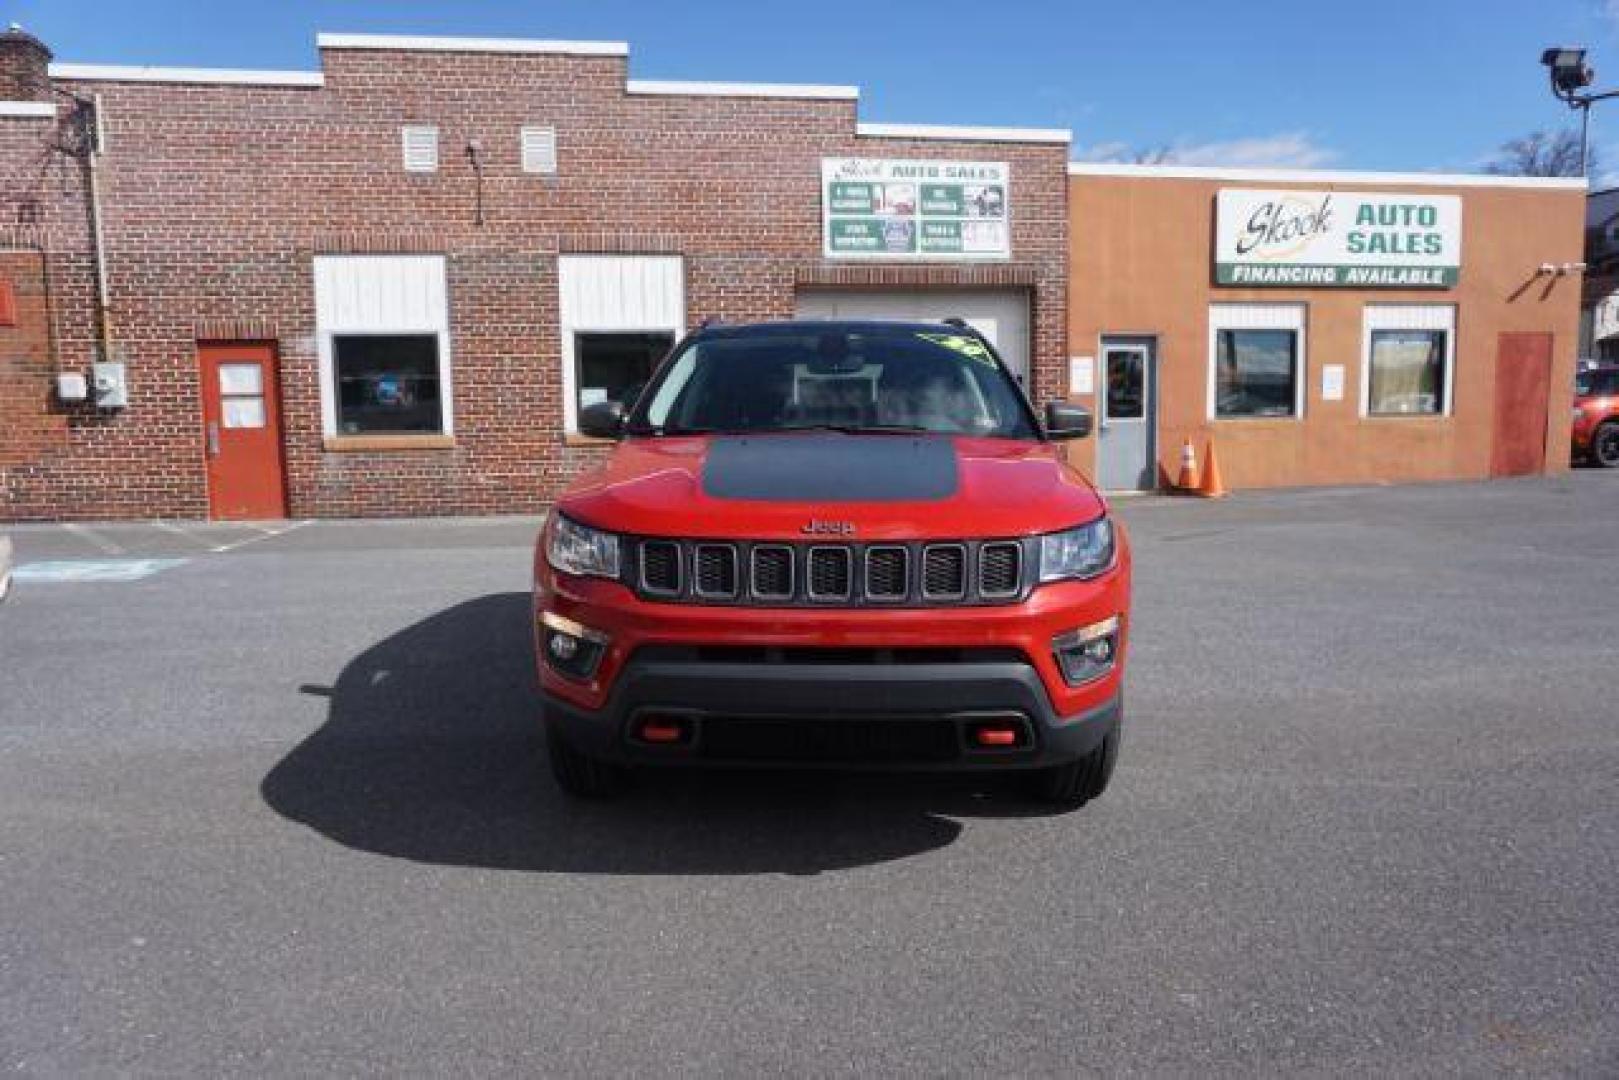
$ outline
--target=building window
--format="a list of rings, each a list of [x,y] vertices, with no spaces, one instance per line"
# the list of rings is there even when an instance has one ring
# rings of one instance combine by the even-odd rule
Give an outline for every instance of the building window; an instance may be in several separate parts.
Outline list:
[[[685,322],[683,259],[677,255],[626,255],[566,254],[558,257],[558,272],[564,432],[577,433],[579,411],[603,400],[619,400],[625,403],[646,380],[652,369],[682,333]]]
[[[344,435],[387,433],[443,433],[443,421],[439,374],[438,335],[429,334],[358,335],[333,335],[332,345],[338,433]]]
[[[1109,420],[1138,420],[1144,418],[1146,402],[1146,348],[1139,346],[1123,346],[1110,348],[1103,346],[1104,377],[1106,383],[1104,417]]]
[[[1447,336],[1443,331],[1421,330],[1375,330],[1371,332],[1368,413],[1381,416],[1416,415],[1433,415],[1442,412],[1446,342]]]
[[[1210,416],[1217,419],[1290,418],[1302,416],[1305,379],[1304,306],[1287,304],[1212,305],[1211,310]]]
[[[444,257],[413,255],[394,256],[365,255],[359,256],[319,256],[314,259],[317,333],[321,371],[323,431],[329,437],[376,435],[453,435],[453,398]]]
[[[1366,341],[1363,359],[1362,413],[1370,417],[1436,416],[1449,414],[1454,332],[1454,308],[1448,305],[1368,305],[1365,313]]]
[[[413,172],[433,172],[437,170],[439,161],[438,130],[436,126],[426,125],[414,125],[401,128],[403,163],[405,170]]]
[[[1288,417],[1294,415],[1298,385],[1298,353],[1296,332],[1289,330],[1220,330],[1218,334],[1216,404],[1216,416],[1221,417]]]
[[[556,133],[554,127],[524,126],[520,132],[521,167],[523,172],[534,174],[554,174],[558,171]]]
[[[580,410],[603,401],[619,401],[629,408],[647,382],[656,364],[674,344],[675,336],[672,332],[582,332],[575,335],[574,350],[576,365],[575,380],[578,396],[576,408]]]

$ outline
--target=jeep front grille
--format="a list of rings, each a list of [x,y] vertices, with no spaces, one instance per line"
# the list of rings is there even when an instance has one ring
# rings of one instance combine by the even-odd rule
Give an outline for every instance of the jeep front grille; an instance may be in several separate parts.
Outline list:
[[[795,556],[792,548],[782,545],[761,545],[753,548],[751,555],[751,595],[758,600],[790,600],[794,594],[794,570]]]
[[[738,588],[737,550],[731,544],[696,544],[695,557],[694,590],[701,599],[724,599],[736,597]]]
[[[641,544],[640,559],[642,588],[648,593],[664,596],[677,596],[683,591],[682,554],[680,545],[672,541],[651,540]]]
[[[642,538],[629,540],[634,557],[626,560],[625,580],[643,599],[708,605],[855,607],[865,606],[914,607],[1009,604],[1023,599],[1033,585],[1028,571],[1037,564],[1037,540],[937,541],[914,543],[816,543],[701,541]]]
[[[938,544],[925,547],[923,553],[922,594],[926,600],[955,600],[965,597],[967,551],[963,544]]]
[[[813,600],[848,600],[851,595],[853,575],[852,567],[853,563],[852,549],[842,546],[816,546],[809,549],[808,597]]]
[[[990,543],[982,546],[980,552],[979,590],[984,597],[1011,596],[1018,592],[1021,584],[1022,547],[1015,543]]]
[[[903,600],[907,596],[910,560],[908,549],[902,546],[872,546],[865,550],[865,594],[868,599],[879,601]]]

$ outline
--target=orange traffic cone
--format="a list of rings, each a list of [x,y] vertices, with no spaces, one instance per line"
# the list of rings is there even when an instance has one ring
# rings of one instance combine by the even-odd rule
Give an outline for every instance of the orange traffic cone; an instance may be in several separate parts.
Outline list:
[[[1199,486],[1197,465],[1195,451],[1189,438],[1184,440],[1180,456],[1180,468],[1175,484],[1176,488],[1185,493],[1191,493],[1197,491]]]
[[[1201,483],[1197,490],[1198,496],[1206,498],[1222,498],[1229,494],[1223,484],[1216,458],[1212,438],[1207,444],[1206,460]]]

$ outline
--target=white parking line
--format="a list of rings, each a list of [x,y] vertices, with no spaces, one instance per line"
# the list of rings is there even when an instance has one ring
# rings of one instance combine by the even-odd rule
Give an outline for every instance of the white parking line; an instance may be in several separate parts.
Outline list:
[[[213,553],[223,553],[279,536],[304,527],[313,523],[310,519],[291,523],[278,529],[266,529],[260,526],[248,526],[259,530],[262,535],[210,548]]]
[[[154,527],[181,537],[203,548],[211,549],[212,545],[210,541],[191,532],[178,524],[159,520],[155,520],[149,523]]]
[[[112,541],[103,537],[84,526],[74,523],[64,523],[63,528],[70,533],[88,542],[100,550],[103,554],[112,555],[125,555],[127,550]]]
[[[17,583],[38,584],[113,582],[130,582],[137,581],[173,567],[182,565],[188,560],[180,558],[135,558],[130,559],[80,560],[58,560],[23,564],[15,568],[13,577]]]

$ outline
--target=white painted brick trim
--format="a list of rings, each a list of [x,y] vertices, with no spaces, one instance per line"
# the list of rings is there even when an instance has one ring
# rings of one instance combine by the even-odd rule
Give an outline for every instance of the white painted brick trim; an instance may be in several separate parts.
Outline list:
[[[1070,176],[1116,177],[1151,179],[1196,179],[1247,182],[1386,184],[1448,187],[1490,187],[1587,190],[1588,180],[1577,177],[1532,177],[1445,173],[1357,171],[1209,166],[1152,165],[1070,162],[1068,170]]]
[[[317,37],[317,48],[324,49],[384,50],[459,52],[535,53],[602,56],[629,56],[629,43],[614,41],[577,41],[510,38],[484,38],[343,33],[319,33]]]
[[[87,81],[100,81],[248,85],[318,88],[324,85],[324,74],[317,72],[211,68],[136,66],[67,63],[52,63],[48,68],[51,78]]]
[[[861,123],[857,125],[857,136],[885,138],[1066,144],[1072,142],[1072,133],[1067,129],[919,124]]]
[[[9,118],[46,118],[55,117],[57,106],[52,102],[0,101],[0,117]]]
[[[744,97],[812,99],[819,100],[857,100],[860,94],[859,87],[843,85],[651,80],[632,80],[627,81],[626,89],[629,94],[652,95],[727,96]]]

